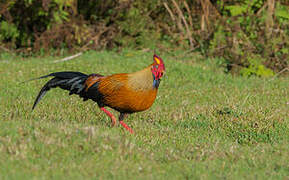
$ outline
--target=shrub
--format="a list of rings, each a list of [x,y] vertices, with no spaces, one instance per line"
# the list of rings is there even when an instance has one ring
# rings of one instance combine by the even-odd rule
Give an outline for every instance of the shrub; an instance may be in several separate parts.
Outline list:
[[[276,72],[288,67],[289,47],[289,5],[287,1],[245,0],[238,1],[208,0],[189,1],[177,0],[160,1],[150,0],[145,1],[135,0],[128,0],[124,1],[116,0],[99,1],[89,0],[85,1],[75,0],[9,0],[0,2],[0,40],[2,49],[9,49],[28,54],[35,52],[48,52],[52,50],[62,53],[64,48],[73,51],[83,51],[89,49],[109,49],[126,47],[137,48],[160,48],[169,52],[180,49],[190,52],[197,51],[205,57],[217,57],[224,60],[227,70],[231,71],[238,66],[238,71],[248,75],[268,76],[270,69]]]

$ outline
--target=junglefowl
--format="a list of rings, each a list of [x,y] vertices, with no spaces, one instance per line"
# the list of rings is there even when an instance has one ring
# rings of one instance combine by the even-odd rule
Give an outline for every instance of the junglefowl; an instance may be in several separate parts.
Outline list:
[[[69,91],[69,95],[76,94],[80,96],[85,101],[90,99],[96,102],[101,110],[111,118],[113,127],[116,123],[116,118],[112,113],[104,108],[107,106],[120,112],[119,119],[119,123],[132,134],[133,130],[123,122],[124,118],[129,114],[146,110],[151,107],[156,97],[161,78],[166,70],[162,59],[159,56],[153,55],[153,63],[144,69],[133,73],[124,73],[105,76],[98,74],[93,74],[87,75],[83,73],[79,72],[63,71],[65,72],[56,72],[34,79],[40,79],[50,77],[54,77],[46,83],[42,88],[37,97],[32,108],[32,111],[34,109],[44,95],[52,88],[58,87]]]

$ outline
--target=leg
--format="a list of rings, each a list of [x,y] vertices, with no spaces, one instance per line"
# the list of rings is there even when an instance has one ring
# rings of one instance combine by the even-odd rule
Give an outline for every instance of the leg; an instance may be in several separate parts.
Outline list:
[[[114,126],[116,123],[116,119],[114,115],[106,109],[103,107],[99,108],[104,112],[110,117],[112,122],[112,126]]]
[[[133,134],[133,130],[127,125],[123,122],[123,119],[128,115],[124,113],[120,113],[119,119],[119,123],[127,130],[132,134]]]

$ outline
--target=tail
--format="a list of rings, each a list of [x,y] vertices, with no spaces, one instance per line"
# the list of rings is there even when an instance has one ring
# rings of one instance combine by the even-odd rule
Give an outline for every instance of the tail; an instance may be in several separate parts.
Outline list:
[[[45,84],[40,91],[33,105],[32,110],[33,110],[45,94],[52,88],[60,87],[61,88],[69,91],[69,95],[76,94],[77,94],[85,99],[85,95],[84,95],[83,91],[85,88],[85,82],[88,77],[88,75],[78,72],[70,72],[66,71],[68,72],[57,72],[37,78],[31,80],[46,78],[51,76],[54,77]]]

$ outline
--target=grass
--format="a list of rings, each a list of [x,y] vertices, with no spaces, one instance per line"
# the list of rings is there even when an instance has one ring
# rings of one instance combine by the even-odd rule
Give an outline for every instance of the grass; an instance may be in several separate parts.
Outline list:
[[[288,78],[261,79],[256,77],[248,78],[236,77],[223,73],[221,69],[216,67],[213,59],[202,62],[195,58],[189,57],[181,59],[163,55],[167,71],[166,76],[161,83],[156,101],[152,107],[147,111],[130,115],[125,122],[134,129],[136,135],[131,135],[120,126],[114,128],[110,128],[110,120],[100,111],[95,103],[91,101],[83,102],[76,96],[68,96],[68,92],[58,89],[54,89],[48,93],[32,113],[31,109],[34,99],[46,80],[33,81],[21,84],[19,82],[56,71],[70,70],[91,73],[107,74],[125,72],[132,72],[146,67],[152,60],[151,54],[134,51],[128,51],[117,54],[112,52],[88,52],[73,60],[61,63],[53,64],[53,57],[23,59],[15,57],[2,55],[0,62],[0,168],[0,179],[78,179],[82,178],[117,179],[225,179],[289,179],[289,101]]]

